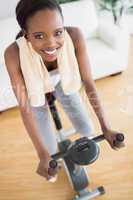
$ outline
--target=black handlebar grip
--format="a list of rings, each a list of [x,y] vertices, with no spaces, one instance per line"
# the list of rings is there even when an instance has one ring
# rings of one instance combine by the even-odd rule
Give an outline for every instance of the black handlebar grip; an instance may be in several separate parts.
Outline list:
[[[55,169],[57,166],[58,165],[56,159],[55,161],[54,159],[49,162],[49,167],[53,169]]]
[[[115,147],[119,147],[120,145],[124,140],[124,135],[120,133],[116,135],[116,140],[113,141],[113,143]]]
[[[57,170],[56,170],[58,165],[57,161],[53,159],[53,161],[52,159],[49,163],[48,174],[52,176],[54,176],[56,174]]]

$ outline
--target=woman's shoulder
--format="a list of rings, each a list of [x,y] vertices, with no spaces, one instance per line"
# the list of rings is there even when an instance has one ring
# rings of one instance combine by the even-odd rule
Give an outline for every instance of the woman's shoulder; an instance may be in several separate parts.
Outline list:
[[[5,50],[4,55],[5,61],[6,63],[13,64],[17,66],[19,65],[19,50],[18,46],[16,42],[14,42],[10,44]]]
[[[73,27],[69,26],[68,28],[68,26],[66,27],[65,28],[70,36],[73,42],[75,48],[77,48],[79,45],[84,39],[83,33],[82,33],[81,29],[77,27]]]
[[[15,57],[19,55],[19,50],[18,46],[16,42],[14,42],[10,44],[5,50],[4,55],[7,57],[5,58],[9,58],[13,56],[14,57],[15,55]]]

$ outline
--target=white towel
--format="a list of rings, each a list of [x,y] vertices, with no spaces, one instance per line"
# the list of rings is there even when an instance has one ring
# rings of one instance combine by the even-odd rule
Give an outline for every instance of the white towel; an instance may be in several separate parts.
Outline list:
[[[46,66],[45,65],[41,57],[32,47],[31,43],[25,39],[24,35],[23,37],[18,38],[16,41],[19,47],[20,62],[21,68],[25,82],[31,106],[41,106],[45,104],[45,94],[49,92],[54,91],[54,87],[51,80],[50,81],[50,76]],[[73,43],[67,31],[65,29],[64,38],[64,43],[59,52],[57,56],[57,63],[61,79],[61,82],[63,90],[66,95],[68,95],[77,91],[81,88],[81,80],[78,63],[75,54]]]

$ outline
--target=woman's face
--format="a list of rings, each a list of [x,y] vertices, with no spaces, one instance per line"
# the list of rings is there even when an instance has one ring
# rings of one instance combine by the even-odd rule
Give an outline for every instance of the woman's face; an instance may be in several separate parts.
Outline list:
[[[64,41],[64,30],[63,21],[61,16],[59,12],[55,10],[50,10],[49,9],[45,10],[39,11],[27,20],[27,33],[26,31],[27,36],[27,40],[31,42],[33,48],[37,53],[41,55],[42,59],[47,62],[52,62],[56,60],[58,52],[63,45]]]

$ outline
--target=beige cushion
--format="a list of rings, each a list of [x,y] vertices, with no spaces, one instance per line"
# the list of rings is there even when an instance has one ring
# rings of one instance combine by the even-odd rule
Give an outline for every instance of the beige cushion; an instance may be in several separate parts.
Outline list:
[[[66,26],[75,26],[79,27],[82,31],[86,39],[87,38],[92,37],[96,30],[98,26],[98,19],[97,19],[95,7],[92,1],[88,0],[80,0],[82,1],[77,1],[69,3],[61,4],[61,5],[63,12],[64,18],[64,22]]]

